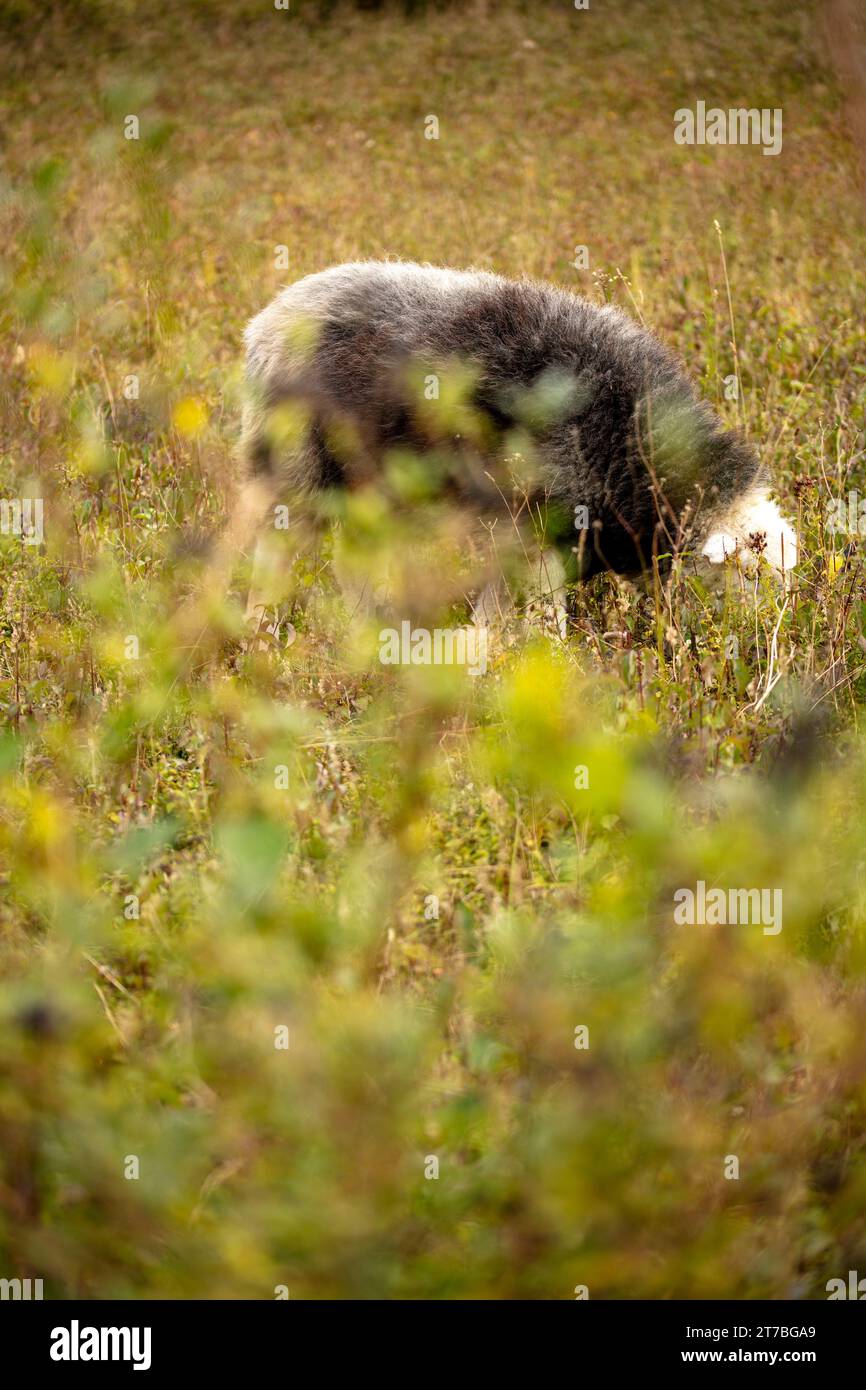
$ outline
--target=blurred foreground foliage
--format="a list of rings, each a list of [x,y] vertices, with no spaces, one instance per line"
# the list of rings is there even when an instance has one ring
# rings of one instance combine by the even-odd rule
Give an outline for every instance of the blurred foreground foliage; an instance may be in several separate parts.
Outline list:
[[[684,573],[646,593],[601,578],[578,593],[566,643],[510,625],[478,681],[458,669],[381,667],[373,628],[352,619],[330,574],[330,540],[302,565],[293,644],[245,655],[238,599],[206,584],[231,482],[240,323],[276,286],[261,269],[292,226],[308,270],[352,254],[380,254],[399,225],[403,254],[466,263],[499,238],[498,269],[556,275],[573,231],[555,143],[574,68],[586,62],[599,110],[616,98],[602,62],[567,33],[562,15],[536,16],[530,45],[572,46],[535,95],[554,144],[515,167],[522,104],[498,98],[503,59],[525,44],[522,11],[506,7],[492,28],[457,13],[408,29],[392,14],[334,32],[332,61],[352,73],[361,41],[377,63],[396,46],[413,54],[410,86],[442,59],[492,97],[456,139],[441,176],[455,196],[430,234],[386,163],[401,148],[403,111],[384,91],[364,109],[386,151],[372,213],[365,173],[330,158],[357,113],[350,83],[328,116],[302,39],[286,122],[313,135],[298,147],[306,202],[293,207],[262,131],[262,44],[245,54],[230,32],[204,53],[186,7],[162,6],[174,49],[103,74],[81,110],[75,47],[32,104],[20,62],[8,88],[17,163],[1,189],[10,250],[2,282],[2,496],[45,498],[45,544],[0,536],[0,868],[0,1274],[43,1277],[48,1297],[291,1297],[570,1298],[581,1284],[595,1297],[823,1297],[826,1280],[866,1266],[864,812],[862,567],[823,526],[825,502],[863,476],[862,233],[842,197],[801,197],[814,170],[845,183],[829,106],[797,151],[791,196],[759,156],[730,231],[744,400],[737,409],[763,441],[807,552],[789,603],[762,585],[715,601]],[[712,216],[733,173],[679,179],[670,165],[627,280],[612,273],[594,292],[645,305],[714,395],[731,362]],[[362,569],[392,559],[407,611],[426,611],[441,591],[449,534],[430,534],[430,560],[377,493],[365,494],[344,517],[343,542]],[[674,926],[673,893],[696,883],[783,890],[784,928]],[[767,32],[736,54],[759,67],[769,53],[794,110],[804,77],[798,7],[774,5]],[[500,141],[484,203],[492,220],[465,244],[478,177],[472,121],[484,119]],[[606,148],[611,188],[645,192],[645,165],[625,163],[615,121]],[[494,191],[502,157],[530,209],[523,230]],[[702,229],[672,270],[664,238],[681,217]],[[621,28],[621,45],[668,43],[671,28]],[[668,99],[664,65],[647,63],[660,88],[631,89],[630,103]],[[624,225],[616,202],[597,212],[601,245]],[[142,112],[142,141],[127,149],[119,132],[130,109]],[[677,42],[700,53],[707,6]]]

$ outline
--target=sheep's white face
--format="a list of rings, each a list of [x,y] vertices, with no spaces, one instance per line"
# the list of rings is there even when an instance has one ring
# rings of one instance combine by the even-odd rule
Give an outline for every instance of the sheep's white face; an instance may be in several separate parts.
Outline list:
[[[753,489],[737,499],[727,511],[714,518],[711,529],[703,544],[701,555],[709,566],[721,566],[727,561],[735,563],[747,574],[755,574],[762,559],[768,563],[777,578],[784,583],[788,575],[796,566],[798,557],[797,537],[792,527],[784,518],[764,487]]]

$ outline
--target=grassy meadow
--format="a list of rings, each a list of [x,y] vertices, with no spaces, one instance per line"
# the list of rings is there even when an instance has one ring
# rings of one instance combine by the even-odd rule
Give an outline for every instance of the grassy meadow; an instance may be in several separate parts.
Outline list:
[[[866,205],[820,7],[790,0],[602,3],[399,5],[208,3],[0,3],[0,496],[44,500],[43,542],[0,534],[0,1277],[43,1277],[47,1298],[319,1299],[825,1298],[827,1280],[866,1269],[866,594],[859,536],[834,532],[827,507],[866,484]],[[628,311],[678,352],[705,397],[759,447],[804,556],[789,596],[764,580],[711,595],[685,568],[641,589],[602,575],[575,592],[565,641],[511,618],[478,680],[456,667],[382,666],[373,631],[343,599],[330,562],[338,543],[373,577],[389,558],[408,614],[460,590],[461,559],[447,532],[412,523],[372,487],[350,501],[340,529],[297,565],[298,601],[266,653],[243,642],[243,560],[219,542],[237,483],[243,326],[285,283],[343,260],[388,256],[537,277]],[[676,145],[673,112],[697,102],[784,110],[784,149]],[[673,894],[696,884],[782,891],[784,927],[677,925]]]

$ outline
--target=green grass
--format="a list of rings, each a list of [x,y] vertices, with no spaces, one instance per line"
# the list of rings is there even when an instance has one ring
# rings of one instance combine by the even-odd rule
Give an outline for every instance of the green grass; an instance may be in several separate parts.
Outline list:
[[[866,1052],[863,1047],[866,754],[860,729],[866,676],[862,555],[825,527],[827,503],[864,483],[866,236],[841,101],[811,6],[783,3],[490,6],[376,10],[306,5],[84,5],[77,16],[18,2],[0,8],[6,33],[0,116],[6,146],[0,194],[0,496],[45,498],[45,546],[0,536],[0,867],[0,1275],[44,1278],[47,1297],[299,1297],[570,1298],[584,1284],[592,1297],[825,1297],[826,1280],[866,1268]],[[645,593],[602,577],[579,591],[565,644],[512,627],[477,682],[457,670],[382,667],[371,632],[342,607],[325,546],[302,571],[310,602],[292,612],[297,641],[263,657],[243,653],[238,599],[206,585],[236,477],[242,325],[286,281],[345,259],[386,255],[542,277],[638,315],[681,355],[705,396],[755,441],[800,532],[804,560],[788,605],[768,586],[715,601],[684,573]],[[345,526],[361,565],[414,557],[401,597],[414,612],[445,590],[447,529],[424,535],[367,496]],[[784,108],[784,151],[676,146],[672,112],[695,102]],[[785,928],[676,926],[672,894],[697,882],[782,888]],[[741,400],[726,401],[723,380],[739,369]],[[122,138],[127,115],[140,116],[140,140]],[[440,140],[424,140],[426,115],[439,116]],[[590,269],[571,266],[586,243]]]

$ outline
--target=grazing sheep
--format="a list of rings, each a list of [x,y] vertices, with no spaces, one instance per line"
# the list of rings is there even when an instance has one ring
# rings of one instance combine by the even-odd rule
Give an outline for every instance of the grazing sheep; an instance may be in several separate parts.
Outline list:
[[[505,488],[489,476],[509,439],[531,440],[533,473],[526,499],[531,513],[544,512],[546,532],[564,558],[562,574],[583,579],[606,569],[630,577],[668,566],[674,553],[690,555],[704,572],[731,556],[750,573],[764,560],[781,576],[796,564],[796,537],[768,493],[768,482],[752,449],[699,400],[677,360],[649,333],[613,307],[601,307],[545,284],[399,262],[358,262],[310,275],[284,290],[250,322],[245,334],[250,399],[245,412],[243,446],[250,485],[261,503],[298,506],[331,488],[354,487],[377,476],[387,450],[406,447],[427,456],[447,445],[450,463],[442,486],[483,514],[502,510]],[[474,427],[456,429],[454,412],[436,407],[440,386],[456,380],[464,392]],[[287,406],[296,410],[290,444],[273,423]],[[256,589],[255,568],[249,611],[264,606]]]

